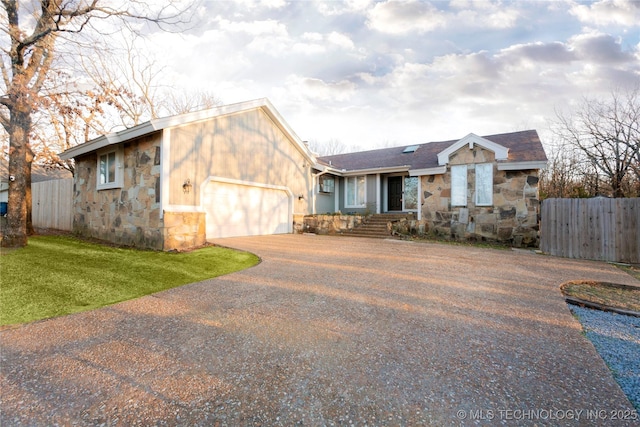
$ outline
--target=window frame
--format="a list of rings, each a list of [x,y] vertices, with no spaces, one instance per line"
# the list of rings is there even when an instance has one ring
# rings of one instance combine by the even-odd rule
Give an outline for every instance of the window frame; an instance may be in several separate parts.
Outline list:
[[[404,211],[417,211],[420,202],[419,191],[419,177],[415,176],[403,176],[403,193],[402,202]],[[407,181],[411,181],[415,182],[415,194],[411,194],[407,185]],[[409,207],[407,201],[410,197],[415,199],[415,207]]]
[[[493,163],[482,163],[475,165],[475,199],[474,201],[476,206],[493,206]],[[480,201],[481,194],[488,195],[489,199],[488,200]],[[479,168],[487,169],[488,174],[484,174],[478,173]],[[484,192],[479,191],[482,187],[486,188]],[[483,183],[480,181],[484,179]]]
[[[366,207],[366,189],[367,179],[366,175],[359,175],[353,176],[345,177],[345,208],[359,208]],[[350,204],[349,189],[349,183],[352,179],[354,183],[354,189],[356,192],[354,197],[353,204]],[[358,204],[359,199],[358,194],[358,188],[362,189],[362,203]],[[361,187],[358,186],[358,179],[362,179],[362,183]]]
[[[123,175],[124,177],[123,168],[124,170],[123,161],[123,148],[119,146],[117,147],[110,147],[97,151],[96,170],[96,186],[97,190],[104,190],[118,188],[123,188]],[[113,153],[114,155],[114,180],[109,182],[101,183],[101,159],[106,156]]]
[[[335,192],[335,177],[331,175],[327,176],[328,175],[323,175],[319,177],[318,186],[318,193],[323,194],[329,194]]]
[[[466,165],[454,165],[450,167],[451,183],[451,206],[461,206],[466,207],[468,203],[468,166]],[[458,194],[458,191],[462,191],[462,194]],[[464,190],[460,190],[461,187]]]

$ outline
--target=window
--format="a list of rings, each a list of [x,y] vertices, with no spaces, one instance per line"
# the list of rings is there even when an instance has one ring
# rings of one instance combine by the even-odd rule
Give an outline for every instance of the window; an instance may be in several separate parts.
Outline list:
[[[475,185],[476,189],[476,198],[475,203],[479,206],[488,206],[492,205],[493,183],[493,164],[479,164],[475,165],[476,181]]]
[[[364,207],[366,202],[365,197],[365,176],[346,177],[346,207]]]
[[[451,206],[467,206],[467,165],[457,165],[455,166],[451,166]]]
[[[418,210],[418,177],[404,177],[404,190],[403,194],[404,208],[406,210]]]
[[[111,152],[106,154],[101,155],[99,160],[100,166],[100,175],[99,184],[103,185],[106,184],[113,184],[116,180],[115,176],[116,164],[115,157],[115,152]]]
[[[419,147],[419,145],[413,145],[406,147],[403,151],[403,153],[414,153]]]
[[[97,189],[101,189],[118,188],[122,186],[122,178],[123,174],[122,169],[122,148],[117,148],[115,149],[105,150],[98,152],[97,167]]]
[[[334,177],[332,176],[328,176],[324,175],[319,177],[319,192],[322,193],[332,193],[334,192],[335,184]]]

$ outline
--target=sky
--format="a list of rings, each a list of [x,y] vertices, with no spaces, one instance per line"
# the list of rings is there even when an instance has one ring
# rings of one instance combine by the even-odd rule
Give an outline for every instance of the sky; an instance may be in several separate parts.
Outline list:
[[[162,60],[167,79],[177,88],[211,91],[226,104],[267,97],[302,140],[322,145],[334,141],[356,150],[462,138],[470,133],[485,135],[536,128],[545,143],[550,143],[549,120],[555,118],[555,111],[576,109],[586,98],[608,98],[613,89],[626,89],[640,83],[640,0],[567,1],[382,1],[360,0],[338,1],[204,1],[197,11],[196,26],[183,33],[156,32],[147,38],[149,52]]]

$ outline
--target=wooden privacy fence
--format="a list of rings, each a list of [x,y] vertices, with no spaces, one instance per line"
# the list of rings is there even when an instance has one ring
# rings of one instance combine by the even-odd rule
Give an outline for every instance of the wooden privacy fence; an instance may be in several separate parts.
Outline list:
[[[640,263],[640,198],[612,199],[599,197],[591,199],[548,199],[543,201],[541,212],[540,248],[543,252],[562,257],[629,263]]]
[[[32,220],[35,228],[45,228],[70,231],[72,230],[72,207],[73,185],[73,178],[66,179],[54,180],[32,183]]]

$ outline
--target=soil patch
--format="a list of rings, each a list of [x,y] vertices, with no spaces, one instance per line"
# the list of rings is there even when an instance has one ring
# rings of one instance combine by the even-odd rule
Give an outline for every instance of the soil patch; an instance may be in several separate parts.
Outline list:
[[[571,281],[561,285],[561,291],[566,298],[567,302],[588,307],[634,315],[640,317],[640,287],[605,282],[587,281]]]

